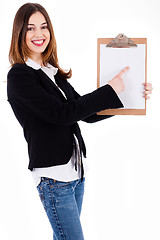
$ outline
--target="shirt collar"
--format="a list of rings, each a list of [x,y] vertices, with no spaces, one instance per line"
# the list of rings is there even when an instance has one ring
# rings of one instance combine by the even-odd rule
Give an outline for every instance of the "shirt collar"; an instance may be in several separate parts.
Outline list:
[[[48,68],[52,71],[53,75],[57,75],[56,74],[58,70],[58,68],[53,67],[51,64],[47,63],[47,67],[43,67],[39,64],[35,62],[35,61],[28,57],[28,58],[25,63],[30,67],[31,67],[36,70],[43,69],[41,70]]]

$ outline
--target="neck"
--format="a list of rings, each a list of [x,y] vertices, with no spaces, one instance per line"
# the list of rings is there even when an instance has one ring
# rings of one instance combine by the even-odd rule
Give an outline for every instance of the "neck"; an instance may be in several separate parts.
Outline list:
[[[43,63],[41,54],[40,56],[35,55],[33,56],[34,55],[30,56],[31,59],[37,63],[42,66],[44,66]]]

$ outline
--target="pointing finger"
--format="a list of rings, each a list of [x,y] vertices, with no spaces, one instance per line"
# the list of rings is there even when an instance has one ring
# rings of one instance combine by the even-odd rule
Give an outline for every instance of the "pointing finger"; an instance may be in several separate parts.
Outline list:
[[[127,67],[120,71],[119,74],[117,74],[118,77],[122,77],[124,73],[128,71],[130,69],[128,65]]]

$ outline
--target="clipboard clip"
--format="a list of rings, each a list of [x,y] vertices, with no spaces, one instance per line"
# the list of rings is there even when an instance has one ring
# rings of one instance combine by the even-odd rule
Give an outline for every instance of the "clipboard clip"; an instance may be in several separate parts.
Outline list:
[[[119,48],[124,48],[137,47],[137,44],[136,44],[129,38],[122,33],[121,33],[117,35],[110,43],[106,45],[106,47]]]

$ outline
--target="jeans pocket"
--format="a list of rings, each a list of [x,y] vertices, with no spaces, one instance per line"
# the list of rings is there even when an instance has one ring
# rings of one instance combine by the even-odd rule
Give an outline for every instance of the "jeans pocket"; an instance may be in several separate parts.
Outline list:
[[[64,182],[56,180],[52,180],[51,184],[53,188],[63,188],[68,186],[68,184],[69,186],[71,182]]]
[[[46,210],[45,198],[43,188],[40,184],[38,187],[37,185],[37,188],[39,195],[41,201],[46,212]]]

